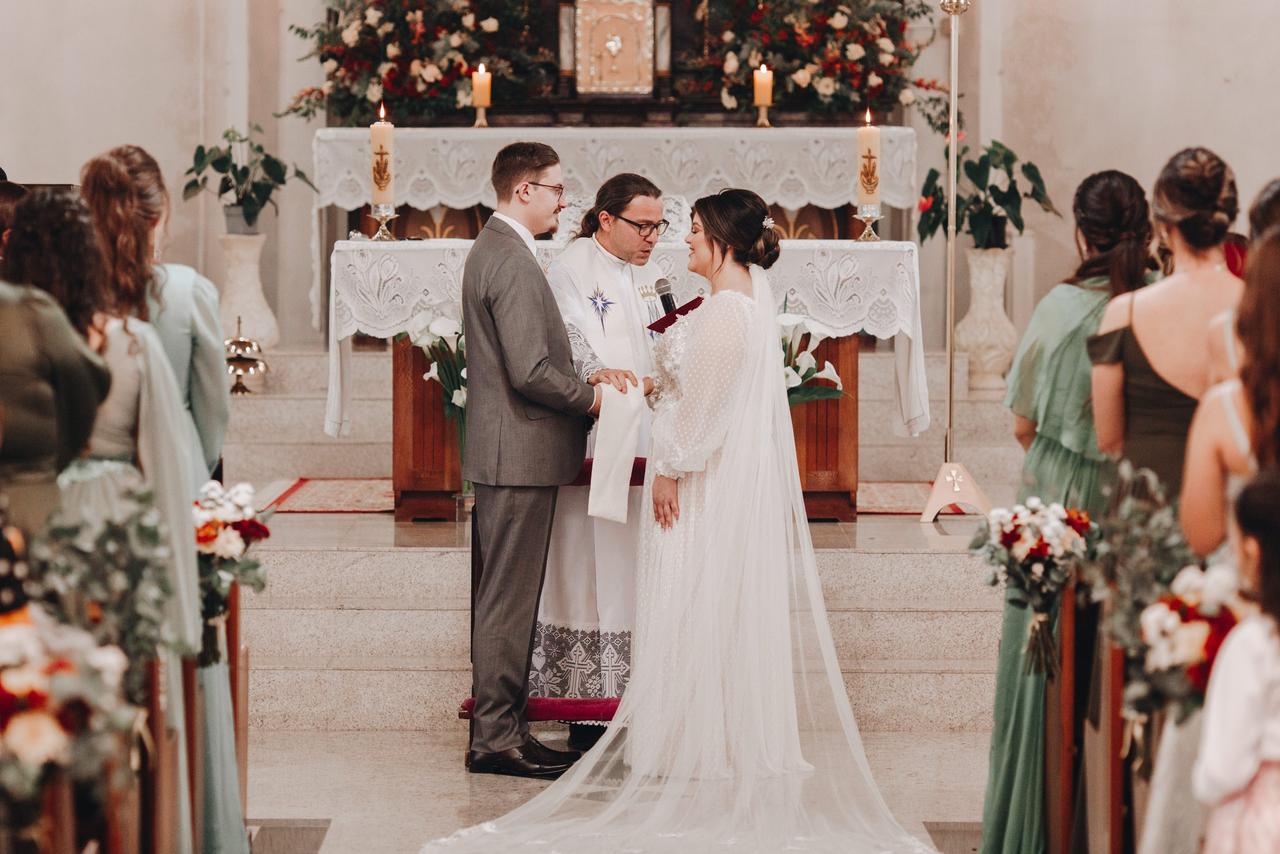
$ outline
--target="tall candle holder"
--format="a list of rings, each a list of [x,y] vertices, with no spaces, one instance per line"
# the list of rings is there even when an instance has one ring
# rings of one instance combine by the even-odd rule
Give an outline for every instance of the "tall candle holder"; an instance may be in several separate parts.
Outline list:
[[[489,127],[487,120],[487,107],[481,106],[476,108],[476,118],[473,127],[478,128],[485,128]]]
[[[371,208],[370,217],[379,223],[379,227],[372,239],[379,241],[392,241],[396,239],[387,227],[389,221],[398,217],[395,211],[395,206],[390,204],[373,204]]]
[[[756,127],[765,128],[773,127],[772,126],[768,116],[768,105],[757,105],[758,115],[757,113]]]

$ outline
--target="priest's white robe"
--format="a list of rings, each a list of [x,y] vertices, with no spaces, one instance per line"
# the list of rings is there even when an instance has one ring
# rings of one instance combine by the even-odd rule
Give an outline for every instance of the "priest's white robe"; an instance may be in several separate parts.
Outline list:
[[[637,486],[630,487],[626,525],[587,516],[589,486],[571,485],[559,489],[530,674],[530,696],[558,698],[604,698],[621,696],[630,673],[636,566],[643,489]],[[639,380],[654,373],[651,348],[652,335],[645,327],[663,315],[654,285],[662,272],[655,266],[637,267],[615,257],[590,236],[575,239],[549,267],[548,277],[573,347],[575,368],[584,380],[602,368],[632,370]],[[649,442],[648,406],[640,429],[639,456],[647,453]],[[587,459],[593,455],[595,432],[588,439]],[[629,394],[643,394],[643,388],[631,388]]]

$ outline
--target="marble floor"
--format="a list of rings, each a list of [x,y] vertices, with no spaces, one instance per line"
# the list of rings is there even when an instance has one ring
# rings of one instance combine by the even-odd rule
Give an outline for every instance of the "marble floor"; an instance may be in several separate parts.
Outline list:
[[[250,738],[249,819],[326,819],[331,821],[320,854],[388,854],[417,851],[424,841],[499,816],[525,800],[547,784],[541,782],[466,773],[462,766],[466,729],[460,724],[457,734],[440,735],[415,732],[252,732]],[[924,823],[974,822],[980,820],[989,737],[982,734],[865,733],[864,738],[870,765],[888,804],[903,825],[922,839],[928,838]]]

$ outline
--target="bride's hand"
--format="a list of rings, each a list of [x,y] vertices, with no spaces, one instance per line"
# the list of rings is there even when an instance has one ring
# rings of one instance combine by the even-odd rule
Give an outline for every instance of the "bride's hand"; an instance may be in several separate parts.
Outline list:
[[[678,480],[658,475],[654,480],[652,491],[655,519],[664,530],[671,528],[679,518]]]

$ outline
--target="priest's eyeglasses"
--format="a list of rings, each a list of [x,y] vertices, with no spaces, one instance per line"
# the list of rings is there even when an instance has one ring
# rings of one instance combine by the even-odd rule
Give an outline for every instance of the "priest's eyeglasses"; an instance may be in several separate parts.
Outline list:
[[[634,221],[619,215],[614,215],[616,219],[626,222],[636,229],[640,237],[646,238],[656,233],[659,236],[663,235],[669,227],[670,223],[664,219],[657,222],[649,222],[643,223]]]

